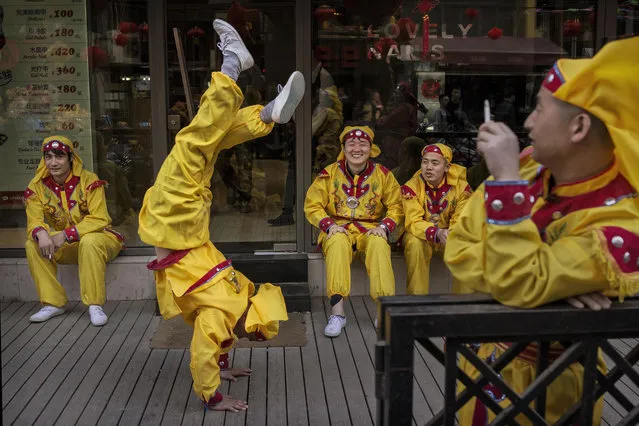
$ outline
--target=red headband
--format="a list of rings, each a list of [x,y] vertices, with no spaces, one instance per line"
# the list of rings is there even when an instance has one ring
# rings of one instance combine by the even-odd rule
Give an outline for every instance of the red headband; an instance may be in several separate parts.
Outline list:
[[[349,140],[352,139],[358,138],[359,139],[364,139],[368,141],[368,142],[372,144],[372,140],[370,136],[365,132],[359,129],[353,129],[345,135],[343,139],[344,143]]]
[[[559,88],[565,81],[556,63],[549,71],[543,81],[542,86],[547,89],[552,93],[559,89]]]
[[[443,158],[444,156],[444,155],[440,148],[438,146],[434,145],[429,145],[425,147],[422,152],[422,156],[426,153],[435,153],[441,155]]]
[[[72,152],[70,147],[62,142],[58,140],[53,140],[44,145],[42,149],[43,152],[47,152],[53,150],[60,150],[67,153],[71,153]]]

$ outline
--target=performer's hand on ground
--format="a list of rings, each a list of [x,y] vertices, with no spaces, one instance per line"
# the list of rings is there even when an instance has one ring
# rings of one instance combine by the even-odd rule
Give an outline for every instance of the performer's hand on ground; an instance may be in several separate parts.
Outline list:
[[[37,235],[39,248],[42,256],[51,260],[56,250],[55,245],[52,239],[46,231],[40,231]]]
[[[579,309],[588,308],[596,311],[610,308],[612,302],[609,298],[602,293],[594,292],[595,293],[590,293],[572,297],[566,299],[567,302],[572,306]]]
[[[365,234],[368,235],[375,235],[384,238],[386,241],[387,239],[387,235],[385,229],[384,229],[380,227],[376,227],[371,229]]]
[[[489,121],[480,126],[477,138],[477,149],[484,157],[491,174],[497,181],[502,180],[512,181],[521,179],[519,173],[519,142],[517,137],[507,125],[499,122]]]
[[[444,246],[446,245],[447,239],[449,233],[449,229],[438,229],[437,232],[437,242]]]
[[[216,411],[228,411],[235,412],[246,411],[248,407],[247,402],[242,400],[234,399],[227,395],[223,395],[223,400],[213,407],[212,409]]]
[[[250,376],[253,370],[246,368],[230,368],[226,369],[220,371],[220,377],[225,380],[228,380],[233,382],[237,382],[237,377]]]
[[[56,250],[62,246],[66,241],[65,235],[64,232],[59,232],[51,237],[51,239],[54,245]]]
[[[327,233],[327,239],[331,238],[334,235],[339,232],[348,235],[348,233],[346,229],[341,226],[334,224],[329,229]]]

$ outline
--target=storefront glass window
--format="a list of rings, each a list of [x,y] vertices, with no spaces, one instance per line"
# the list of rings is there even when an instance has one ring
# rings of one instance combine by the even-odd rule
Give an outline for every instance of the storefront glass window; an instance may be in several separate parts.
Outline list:
[[[42,139],[52,135],[62,135],[69,138],[82,159],[85,167],[109,182],[106,192],[109,213],[116,228],[127,237],[127,246],[141,245],[137,235],[137,215],[144,193],[152,182],[151,101],[148,44],[147,2],[98,0],[84,2],[71,0],[40,1],[6,0],[0,7],[0,23],[3,35],[0,39],[0,248],[23,248],[26,240],[26,221],[22,196],[40,161]]]

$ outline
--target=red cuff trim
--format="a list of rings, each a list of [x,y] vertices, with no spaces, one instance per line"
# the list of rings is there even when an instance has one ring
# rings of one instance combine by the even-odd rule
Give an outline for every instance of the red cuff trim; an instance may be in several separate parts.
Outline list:
[[[228,358],[229,360],[229,355],[227,354],[221,354],[218,359],[218,365],[222,370],[230,368],[229,367],[229,363]]]
[[[204,403],[207,408],[211,408],[215,406],[220,403],[223,399],[223,395],[218,391],[216,391],[216,393],[209,399],[210,400]]]
[[[190,249],[185,249],[187,250],[182,250],[174,251],[169,255],[159,261],[156,259],[147,264],[147,269],[152,270],[161,270],[166,268],[176,263],[180,260],[187,255]]]
[[[434,226],[430,226],[432,227],[427,228],[425,232],[427,241],[434,242],[435,242],[438,229],[438,228]]]
[[[389,233],[391,233],[395,230],[396,226],[397,226],[395,221],[389,218],[386,218],[382,220],[382,222],[387,228]]]
[[[37,237],[37,233],[41,230],[45,230],[47,229],[41,226],[40,226],[38,227],[37,227],[32,231],[31,236],[34,241],[38,241]]]
[[[607,243],[607,248],[610,254],[616,263],[620,271],[627,274],[633,274],[639,272],[639,236],[625,229],[618,227],[604,227],[602,230]]]
[[[265,336],[259,330],[254,333],[255,337],[255,340],[259,342],[265,341],[267,340]]]
[[[80,237],[77,230],[75,226],[68,228],[66,228],[63,232],[65,233],[67,242],[71,243],[79,241]]]
[[[534,203],[534,199],[529,192],[528,181],[487,181],[485,185],[485,206],[488,223],[492,224],[505,225],[515,224],[529,218],[532,207]]]
[[[86,187],[86,191],[90,192],[91,191],[99,187],[108,185],[108,182],[105,180],[97,180],[90,184]]]
[[[24,201],[25,201],[33,195],[34,193],[35,192],[28,188],[24,191],[23,195]]]
[[[337,223],[330,218],[331,217],[326,217],[319,222],[319,227],[323,232],[327,232],[330,227],[334,224]]]

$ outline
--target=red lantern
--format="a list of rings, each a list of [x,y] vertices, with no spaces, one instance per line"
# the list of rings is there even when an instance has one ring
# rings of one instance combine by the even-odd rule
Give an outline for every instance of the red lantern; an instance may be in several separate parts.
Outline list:
[[[124,21],[119,23],[119,31],[124,34],[138,32],[138,25],[132,22]]]
[[[336,11],[335,9],[331,7],[326,5],[323,5],[319,7],[313,12],[313,14],[319,22],[323,22],[328,20],[332,18],[334,15]]]
[[[147,34],[148,34],[149,28],[147,23],[144,23],[140,25],[138,29],[139,33],[144,35]]]
[[[196,26],[188,30],[187,35],[188,36],[192,38],[197,38],[202,37],[205,33],[205,31],[200,28]]]
[[[470,19],[473,19],[477,17],[479,12],[478,11],[477,9],[473,8],[467,8],[465,12],[466,16]]]
[[[129,41],[129,36],[126,34],[118,34],[115,38],[115,44],[122,47],[127,45]]]
[[[439,0],[421,0],[417,7],[420,12],[420,13],[424,14],[428,13],[433,9],[439,4]]]
[[[578,36],[581,32],[582,28],[582,25],[580,21],[576,20],[568,20],[563,23],[563,31],[564,35],[570,37],[574,37]]]
[[[500,38],[503,34],[503,30],[502,29],[497,27],[494,27],[490,30],[489,30],[487,34],[491,39],[496,40]]]
[[[108,63],[108,56],[106,52],[102,48],[95,46],[89,46],[86,52],[86,58],[88,62],[90,69],[93,69],[106,66]]]
[[[409,41],[416,33],[416,24],[409,18],[402,18],[397,21],[397,25],[399,26],[399,35],[397,39],[398,43],[405,43]]]

